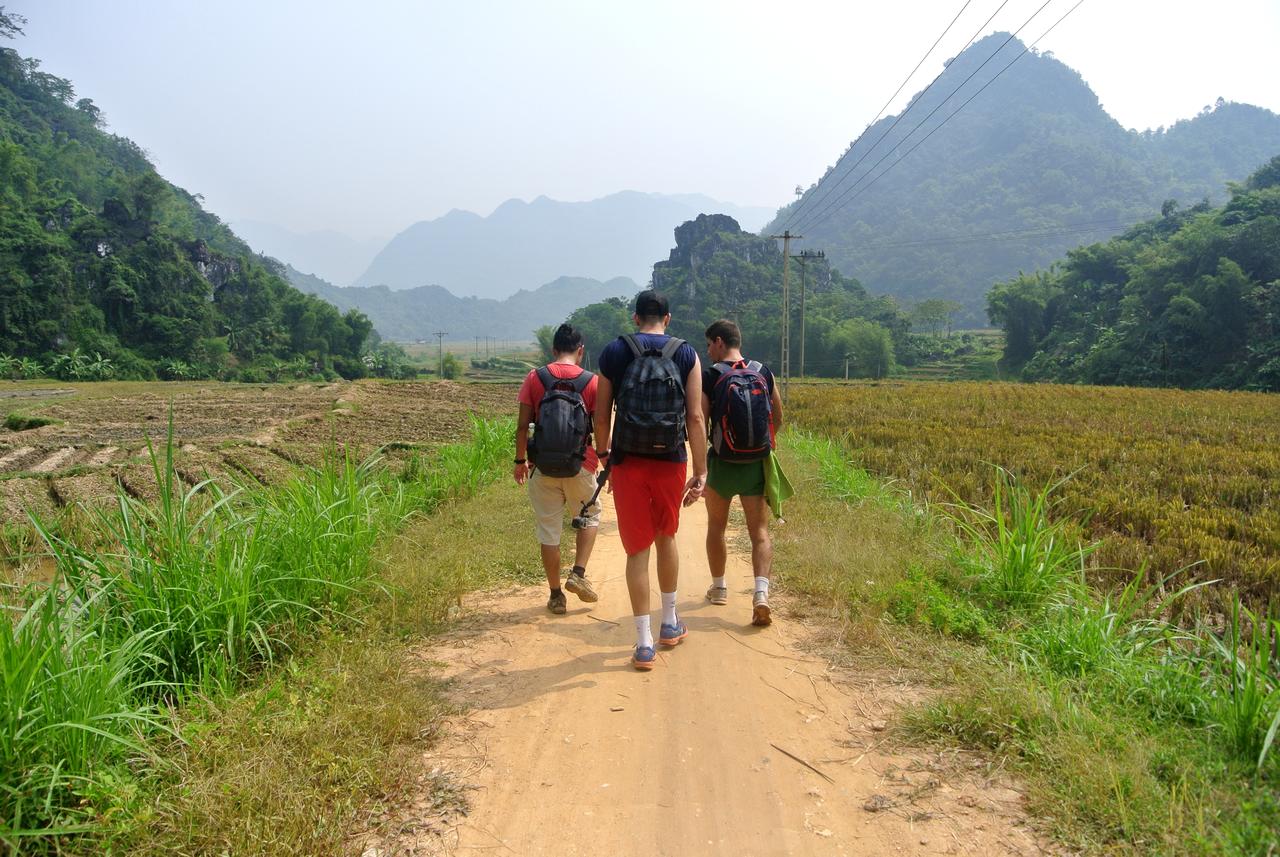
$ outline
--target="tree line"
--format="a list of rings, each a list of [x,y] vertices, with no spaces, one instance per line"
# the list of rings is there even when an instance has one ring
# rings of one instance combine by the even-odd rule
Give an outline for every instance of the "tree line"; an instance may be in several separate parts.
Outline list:
[[[370,371],[365,356],[373,325],[358,311],[342,313],[329,304],[291,288],[277,262],[257,256],[194,196],[160,178],[140,146],[106,130],[102,111],[88,98],[77,98],[71,82],[41,70],[40,61],[0,47],[0,365],[9,377],[48,374],[69,378],[214,378],[256,380],[316,376],[360,377]],[[19,35],[25,20],[0,8],[0,38]]]
[[[1113,240],[1071,250],[1060,264],[997,284],[987,296],[989,316],[1006,331],[1004,364],[1027,380],[1120,385],[1198,387],[1280,391],[1280,155],[1257,170],[1245,182],[1229,184],[1230,201],[1216,209],[1204,201],[1187,209],[1166,201],[1160,217],[1138,224]]]
[[[907,313],[889,296],[872,296],[856,279],[845,277],[824,259],[791,262],[791,363],[793,374],[801,374],[801,341],[804,353],[803,375],[824,377],[882,378],[901,365],[914,365],[949,347],[942,335],[958,305],[945,301],[926,302]],[[780,289],[783,257],[776,241],[742,230],[735,220],[725,215],[701,215],[675,229],[676,244],[668,259],[655,264],[651,284],[669,298],[672,312],[671,333],[701,347],[705,325],[721,316],[735,321],[742,327],[746,349],[753,357],[776,366],[780,363],[782,308]],[[591,359],[609,340],[632,329],[630,301],[613,297],[576,310],[566,320],[584,332]],[[535,331],[542,350],[549,355],[551,327]],[[913,333],[914,325],[928,328],[932,334]],[[804,314],[800,313],[800,295],[804,291]]]

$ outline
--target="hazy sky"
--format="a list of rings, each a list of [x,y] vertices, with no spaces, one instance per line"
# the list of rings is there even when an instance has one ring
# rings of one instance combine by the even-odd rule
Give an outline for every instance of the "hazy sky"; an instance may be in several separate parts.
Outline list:
[[[227,220],[262,220],[300,231],[334,229],[359,238],[386,237],[413,222],[460,208],[486,213],[510,197],[584,200],[623,189],[700,193],[743,204],[775,206],[789,200],[794,186],[813,182],[869,121],[963,4],[963,0],[896,0],[890,3],[651,0],[641,3],[587,2],[331,2],[315,0],[6,0],[7,10],[28,16],[27,35],[12,44],[101,106],[113,130],[142,144],[168,179],[205,198],[207,207]],[[1280,110],[1280,76],[1274,63],[1280,35],[1280,0],[1088,0],[1039,46],[1078,70],[1125,127],[1154,128],[1192,115],[1219,96]],[[898,108],[960,50],[999,0],[972,0],[960,21],[896,101]],[[1044,0],[1011,0],[989,29],[1015,30]],[[1031,42],[1076,1],[1053,0],[1023,34]]]

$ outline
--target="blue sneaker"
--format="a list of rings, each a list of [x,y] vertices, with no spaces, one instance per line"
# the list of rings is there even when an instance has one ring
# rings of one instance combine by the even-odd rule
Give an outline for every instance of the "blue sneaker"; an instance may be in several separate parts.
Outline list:
[[[659,638],[658,642],[662,645],[667,646],[674,646],[678,644],[687,636],[688,632],[686,625],[682,620],[677,620],[676,624],[661,624]]]
[[[650,646],[636,646],[633,654],[632,663],[636,670],[647,671],[652,669],[656,660],[656,652],[654,648]]]

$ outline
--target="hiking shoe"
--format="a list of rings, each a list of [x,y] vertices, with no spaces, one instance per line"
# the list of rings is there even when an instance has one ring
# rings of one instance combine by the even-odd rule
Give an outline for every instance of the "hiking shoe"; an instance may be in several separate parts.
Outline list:
[[[567,609],[567,604],[565,595],[561,592],[551,594],[547,603],[547,608],[551,613],[559,615],[565,614]]]
[[[662,645],[667,646],[674,646],[678,644],[687,636],[688,631],[684,621],[678,620],[675,624],[661,624],[658,642]]]
[[[714,584],[707,589],[706,598],[711,604],[718,605],[723,605],[727,603],[727,596],[728,594],[727,587],[721,586],[715,586]]]
[[[598,601],[599,597],[585,576],[572,571],[566,578],[563,585],[564,589],[576,595],[582,602],[593,603]]]
[[[762,591],[756,591],[753,596],[752,620],[751,624],[755,626],[769,626],[771,623],[771,613],[768,601],[768,597],[766,593]]]
[[[656,660],[656,652],[654,648],[650,646],[636,646],[633,652],[632,663],[636,670],[647,671],[652,669]]]

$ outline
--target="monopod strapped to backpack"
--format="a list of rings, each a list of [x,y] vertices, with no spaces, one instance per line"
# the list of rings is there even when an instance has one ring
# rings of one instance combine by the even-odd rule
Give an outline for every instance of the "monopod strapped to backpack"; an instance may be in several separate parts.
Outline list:
[[[686,342],[671,336],[661,349],[643,347],[636,333],[621,336],[635,357],[625,370],[616,396],[617,418],[613,435],[613,446],[621,451],[647,455],[664,455],[680,449],[686,441],[686,417],[685,380],[674,360],[675,354]]]
[[[734,363],[722,362],[715,364],[721,373],[709,395],[711,402],[711,442],[717,458],[727,462],[750,462],[764,459],[772,451],[772,439],[770,427],[772,402],[767,380],[762,373],[763,365],[757,361],[740,360]]]
[[[581,472],[591,434],[591,420],[586,410],[583,393],[594,375],[584,370],[574,379],[557,378],[544,366],[536,370],[537,376],[544,387],[544,394],[539,404],[533,438],[529,445],[528,458],[544,476],[561,478],[574,476]]]

